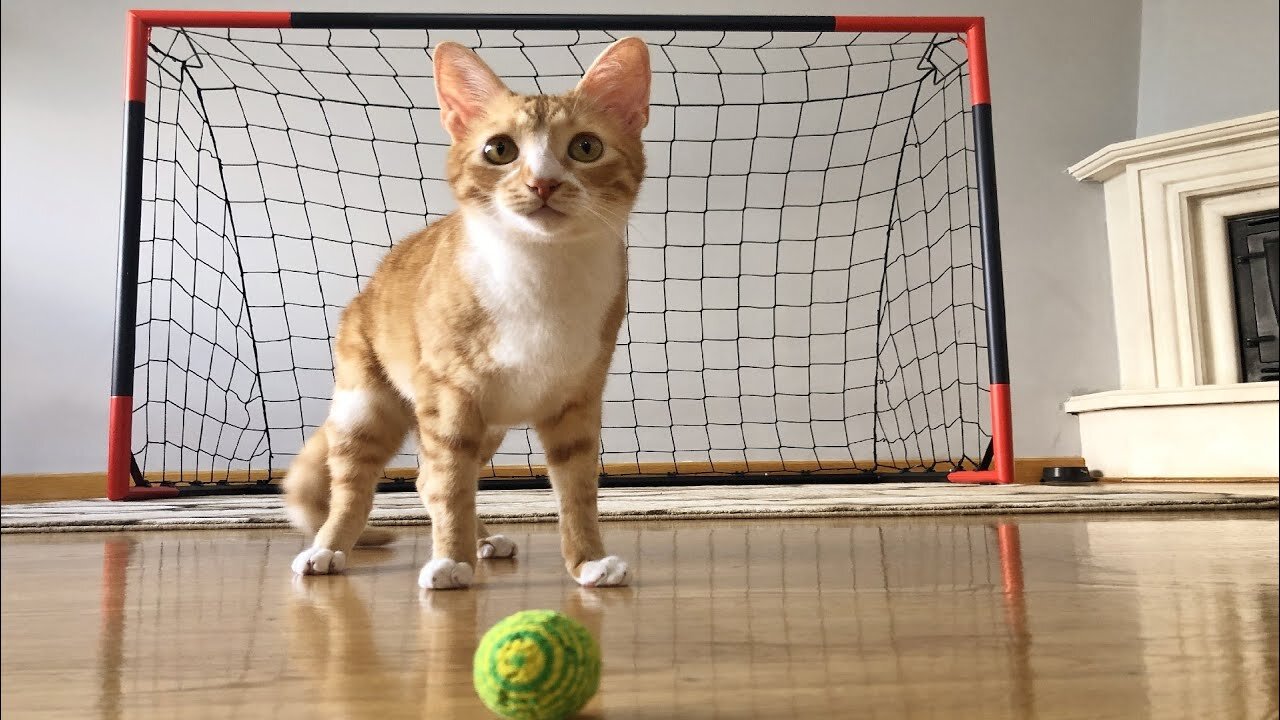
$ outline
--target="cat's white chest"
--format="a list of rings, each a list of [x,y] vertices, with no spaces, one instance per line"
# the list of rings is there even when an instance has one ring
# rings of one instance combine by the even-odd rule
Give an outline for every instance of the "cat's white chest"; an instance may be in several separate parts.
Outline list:
[[[491,423],[508,425],[530,421],[551,411],[550,406],[564,403],[581,384],[583,374],[602,351],[603,321],[622,283],[622,248],[608,241],[565,244],[531,243],[491,236],[474,238],[466,264],[479,301],[494,323],[494,338],[488,352],[497,372],[485,395],[485,413]]]

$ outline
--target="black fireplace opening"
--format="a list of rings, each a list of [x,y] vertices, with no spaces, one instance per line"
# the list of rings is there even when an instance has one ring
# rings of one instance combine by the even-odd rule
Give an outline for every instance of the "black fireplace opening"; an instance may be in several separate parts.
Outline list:
[[[1274,381],[1280,378],[1280,330],[1277,319],[1280,314],[1280,240],[1278,234],[1280,214],[1274,210],[1232,218],[1227,220],[1236,308],[1237,332],[1242,382]]]

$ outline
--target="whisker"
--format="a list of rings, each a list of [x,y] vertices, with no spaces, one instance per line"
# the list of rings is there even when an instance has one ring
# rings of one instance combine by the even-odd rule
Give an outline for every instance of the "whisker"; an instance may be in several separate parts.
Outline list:
[[[618,218],[609,218],[594,208],[584,204],[581,208],[602,220],[607,228],[616,235],[617,239],[625,241],[626,235],[624,231],[619,229],[614,225],[617,223]],[[627,226],[624,223],[624,228]]]

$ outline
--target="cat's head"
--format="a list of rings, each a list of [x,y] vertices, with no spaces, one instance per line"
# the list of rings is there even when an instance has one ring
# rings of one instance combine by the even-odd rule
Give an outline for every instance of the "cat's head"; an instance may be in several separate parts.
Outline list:
[[[448,161],[448,179],[463,213],[495,221],[511,230],[535,238],[554,239],[578,237],[606,225],[615,234],[625,225],[645,172],[641,133],[648,121],[651,77],[648,49],[640,39],[628,38],[615,42],[600,55],[572,92],[562,95],[522,95],[511,92],[477,54],[457,43],[440,43],[434,50],[435,81],[443,125],[453,139]]]

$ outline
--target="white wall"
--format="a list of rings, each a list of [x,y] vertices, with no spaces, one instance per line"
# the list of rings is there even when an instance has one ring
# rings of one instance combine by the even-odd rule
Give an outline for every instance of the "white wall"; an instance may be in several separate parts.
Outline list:
[[[2,144],[2,296],[0,300],[0,430],[0,468],[5,473],[94,471],[103,469],[113,315],[120,138],[122,27],[126,2],[66,2],[56,6],[37,0],[6,0],[3,7]],[[1074,182],[1063,169],[1104,144],[1132,137],[1137,112],[1139,0],[1031,4],[1013,0],[971,2],[964,11],[987,16],[1009,312],[1017,449],[1019,455],[1059,455],[1079,452],[1075,422],[1061,411],[1060,404],[1069,395],[1115,387],[1117,380],[1101,194]],[[954,14],[959,10],[948,2],[880,2],[799,0],[786,6],[787,12],[821,14]],[[722,1],[700,4],[699,12],[765,13],[779,8],[772,0]],[[634,6],[613,0],[588,4],[561,1],[540,6],[548,12],[629,12]],[[645,12],[679,12],[689,6],[674,0],[658,0],[644,7]],[[527,3],[504,1],[485,4],[489,12],[527,12]],[[296,3],[296,9],[350,10],[350,2]],[[225,1],[182,3],[188,7],[249,8],[259,4]],[[474,3],[439,2],[431,9],[441,12],[476,10]],[[421,3],[387,1],[378,9],[419,11]]]
[[[1280,5],[1274,0],[1223,0],[1217,3],[1200,0],[1144,0],[1142,8],[1141,52],[1137,136],[1156,134],[1277,109],[1280,83],[1277,54],[1280,43]]]

